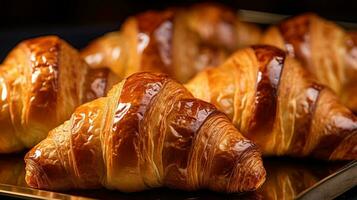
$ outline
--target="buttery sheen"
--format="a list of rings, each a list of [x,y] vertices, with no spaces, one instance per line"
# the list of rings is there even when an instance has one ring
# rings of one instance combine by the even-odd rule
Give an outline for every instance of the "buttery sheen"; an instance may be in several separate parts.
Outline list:
[[[128,192],[138,191],[163,186],[185,190],[196,190],[206,188],[211,190],[230,193],[235,192],[242,192],[255,190],[262,185],[265,179],[265,172],[258,147],[244,137],[234,126],[226,115],[218,111],[213,105],[194,98],[183,86],[164,75],[152,73],[137,73],[124,80],[119,84],[115,85],[106,97],[98,99],[78,107],[70,119],[49,133],[48,137],[32,149],[26,156],[26,181],[29,186],[42,189],[61,190],[80,188],[86,189],[103,187]]]

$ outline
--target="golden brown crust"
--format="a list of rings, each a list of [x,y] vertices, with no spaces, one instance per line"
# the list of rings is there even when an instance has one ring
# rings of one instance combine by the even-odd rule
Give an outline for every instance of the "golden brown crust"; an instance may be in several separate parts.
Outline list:
[[[346,107],[342,105],[330,90],[316,82],[314,78],[294,59],[290,56],[286,57],[283,51],[271,46],[260,45],[238,51],[220,67],[208,69],[200,73],[185,86],[191,91],[195,97],[211,102],[228,115],[244,135],[255,142],[262,148],[263,154],[268,155],[312,156],[320,159],[343,160],[357,159],[356,145],[357,119]]]
[[[139,73],[131,76],[112,88],[107,97],[101,98],[78,107],[69,121],[51,131],[48,137],[31,150],[26,156],[26,180],[29,186],[43,189],[60,190],[76,188],[97,188],[102,186],[127,192],[135,191],[164,186],[178,189],[193,190],[205,188],[222,192],[243,192],[257,189],[265,180],[265,173],[258,148],[252,143],[241,135],[225,115],[216,110],[213,105],[194,98],[183,86],[170,79],[166,75],[150,73]]]
[[[50,110],[50,108],[55,108],[57,103],[58,88],[59,88],[58,82],[59,68],[58,68],[60,56],[62,49],[61,50],[59,39],[42,39],[38,39],[29,40],[22,43],[25,49],[26,47],[31,55],[29,55],[30,61],[30,68],[28,72],[30,73],[31,85],[29,89],[30,94],[29,94],[27,102],[29,103],[28,110],[26,114],[26,118],[40,118],[39,120],[45,120],[40,117],[46,117],[38,114],[47,111],[51,111],[53,112],[48,114],[53,115],[56,113],[53,113],[55,109]]]
[[[92,85],[97,82],[94,77],[87,77],[94,75],[90,72],[88,73],[88,67],[85,62],[81,59],[77,51],[70,47],[67,43],[55,36],[48,36],[27,40],[22,42],[10,52],[4,62],[0,72],[1,88],[2,94],[1,103],[2,107],[0,120],[0,125],[4,130],[0,135],[0,153],[7,153],[22,150],[22,149],[32,147],[46,136],[49,130],[61,123],[69,116],[76,107],[84,102],[103,95],[106,87],[96,89],[96,92],[89,96],[85,84]],[[101,78],[104,82],[106,78],[104,73]]]
[[[308,13],[285,20],[276,27],[271,27],[262,38],[262,43],[273,45],[283,49],[296,58],[312,73],[319,82],[330,87],[340,98],[343,103],[353,110],[357,110],[357,99],[355,95],[357,88],[355,87],[357,78],[357,57],[354,50],[356,46],[354,34],[346,32],[340,27],[332,22],[325,20],[314,14]]]
[[[257,43],[260,37],[260,30],[253,25],[238,21],[232,10],[222,6],[211,4],[200,4],[185,8],[170,9],[163,11],[149,11],[130,18],[125,22],[120,31],[114,32],[106,35],[96,40],[90,44],[81,52],[84,59],[93,67],[108,67],[118,75],[122,79],[135,72],[142,71],[164,72],[175,78],[181,82],[185,82],[199,71],[208,66],[215,66],[221,63],[233,51],[239,47]]]

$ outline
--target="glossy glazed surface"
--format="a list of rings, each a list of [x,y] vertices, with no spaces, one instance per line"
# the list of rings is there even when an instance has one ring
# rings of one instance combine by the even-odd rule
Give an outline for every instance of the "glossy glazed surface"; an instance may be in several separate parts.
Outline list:
[[[164,186],[172,188],[187,190],[207,189],[228,193],[250,191],[257,189],[265,181],[265,172],[258,148],[251,142],[243,137],[224,114],[219,112],[213,105],[194,98],[183,86],[164,75],[151,73],[139,73],[131,76],[114,87],[105,98],[100,98],[77,108],[70,120],[50,132],[49,136],[30,151],[26,156],[26,180],[29,186],[42,189],[61,190],[80,188],[86,189],[103,187],[128,192],[137,191]]]
[[[220,110],[228,115],[239,130],[247,137],[259,145],[265,155],[286,155],[302,157],[311,156],[321,159],[340,160],[352,160],[357,158],[356,148],[357,144],[357,120],[350,110],[343,106],[329,89],[321,85],[293,58],[285,55],[283,51],[271,46],[261,45],[239,50],[220,67],[208,69],[200,73],[185,86],[191,91],[194,96],[214,104]]]
[[[253,116],[251,122],[249,122],[249,127],[248,132],[255,135],[259,134],[263,134],[267,132],[272,131],[276,115],[275,111],[277,108],[278,88],[281,75],[282,74],[285,57],[285,53],[279,49],[273,48],[269,46],[257,46],[252,46],[255,53],[259,63],[259,68],[256,86],[256,93],[254,110],[253,111],[255,116]]]
[[[32,147],[44,138],[50,130],[67,119],[77,106],[89,100],[103,95],[106,87],[106,74],[98,74],[107,70],[101,69],[94,73],[88,67],[80,57],[77,51],[72,48],[68,44],[57,37],[53,36],[48,36],[27,40],[22,42],[9,53],[0,70],[0,87],[1,95],[0,104],[1,108],[0,119],[1,134],[0,132],[0,153],[9,153]],[[95,87],[89,88],[85,85],[91,85]],[[101,86],[95,85],[99,81]]]

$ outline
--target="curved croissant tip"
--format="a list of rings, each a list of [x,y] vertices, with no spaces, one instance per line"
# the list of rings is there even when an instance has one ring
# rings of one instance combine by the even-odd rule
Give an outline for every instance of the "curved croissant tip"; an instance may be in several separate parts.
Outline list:
[[[28,159],[25,159],[26,165],[25,169],[26,173],[25,176],[25,180],[28,186],[32,187],[33,188],[39,188],[38,174],[36,174],[36,171],[34,166],[33,165],[32,161]]]
[[[261,160],[260,159],[258,163],[253,166],[253,168],[251,168],[250,175],[250,176],[254,177],[253,183],[254,181],[255,183],[255,185],[249,190],[256,190],[262,186],[266,179],[266,173],[265,169]]]
[[[266,177],[266,173],[265,169],[263,165],[263,163],[260,159],[255,162],[252,163],[247,170],[245,177],[245,180],[242,181],[247,183],[243,184],[244,188],[244,191],[254,191],[261,187],[262,185],[265,181]]]
[[[47,176],[43,169],[36,158],[37,155],[38,157],[36,150],[33,154],[31,151],[25,156],[25,172],[26,170],[25,176],[25,180],[28,186],[32,187],[33,188],[41,188],[48,187],[48,181]]]
[[[261,187],[265,181],[266,177],[266,173],[260,153],[258,150],[254,150],[245,152],[243,158],[240,163],[235,166],[234,172],[235,172],[232,178],[227,192],[231,193],[238,192],[243,192],[254,191]]]

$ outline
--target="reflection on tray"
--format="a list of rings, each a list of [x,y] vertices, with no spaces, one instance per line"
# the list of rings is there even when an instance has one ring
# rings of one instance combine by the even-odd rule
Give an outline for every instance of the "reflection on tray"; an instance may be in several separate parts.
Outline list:
[[[24,179],[25,177],[25,164],[21,155],[9,156],[11,155],[1,155],[0,160],[0,183],[4,184],[20,186],[27,186],[27,185]]]
[[[345,162],[341,163],[341,162],[330,163],[321,161],[319,163],[318,161],[293,159],[279,159],[269,159],[264,162],[267,173],[267,179],[265,183],[259,192],[264,198],[262,199],[292,199],[298,195],[298,194],[312,186],[322,179],[333,173],[346,164]]]
[[[72,191],[66,192],[67,194],[92,198],[111,199],[168,199],[172,200],[177,199],[219,199],[223,198],[234,199],[267,199],[271,200],[284,199],[292,199],[300,193],[312,186],[320,180],[336,171],[347,163],[341,162],[330,163],[321,161],[304,160],[287,158],[271,158],[263,160],[267,171],[267,179],[262,188],[255,192],[243,194],[237,194],[225,195],[208,191],[190,192],[185,192],[161,188],[162,189],[155,189],[137,193],[128,194],[115,191],[110,191],[105,189],[85,191]],[[14,156],[0,156],[0,185],[3,184],[23,187],[27,187],[24,179],[25,175],[24,163],[22,154]],[[54,197],[55,193],[32,189],[27,191],[33,195],[48,197]],[[21,189],[17,188],[16,189],[9,187],[12,191],[18,195],[22,195],[22,193],[26,193],[26,188]],[[61,195],[67,199],[76,199],[73,196]]]

